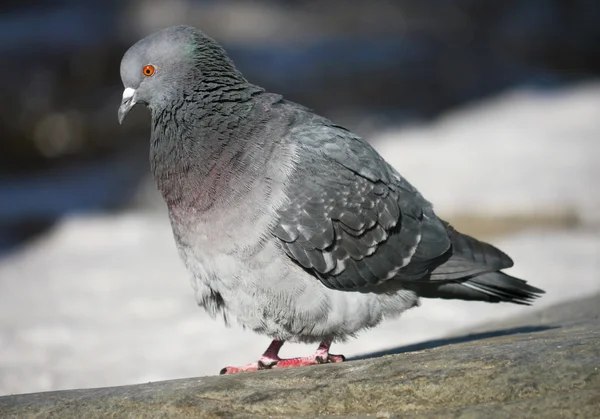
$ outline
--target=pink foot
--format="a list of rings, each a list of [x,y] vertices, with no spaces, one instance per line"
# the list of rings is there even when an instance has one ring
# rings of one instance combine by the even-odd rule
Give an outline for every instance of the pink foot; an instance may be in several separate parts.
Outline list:
[[[286,359],[282,359],[270,368],[276,369],[281,368],[289,368],[293,367],[315,365],[319,364],[332,363],[343,362],[345,359],[343,355],[338,355],[328,354],[321,356],[315,354],[311,356],[305,357]]]
[[[220,372],[221,375],[255,371],[266,369],[275,369],[314,365],[328,363],[334,363],[343,362],[345,359],[343,355],[337,355],[329,354],[329,347],[332,342],[326,341],[322,342],[316,352],[311,356],[287,359],[281,359],[278,355],[279,350],[283,344],[283,341],[274,340],[266,351],[257,362],[251,363],[241,367],[225,367]]]
[[[282,360],[276,355],[266,355],[266,352],[259,360],[259,361],[251,363],[241,367],[231,367],[231,366],[223,368],[220,372],[220,375],[231,374],[243,372],[249,372],[272,368],[272,367]]]

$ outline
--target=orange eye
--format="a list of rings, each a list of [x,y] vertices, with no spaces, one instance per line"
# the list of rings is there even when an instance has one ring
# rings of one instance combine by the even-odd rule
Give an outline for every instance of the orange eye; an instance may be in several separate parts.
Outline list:
[[[147,65],[145,66],[144,66],[142,71],[144,76],[148,77],[152,76],[155,72],[155,67],[152,65]]]

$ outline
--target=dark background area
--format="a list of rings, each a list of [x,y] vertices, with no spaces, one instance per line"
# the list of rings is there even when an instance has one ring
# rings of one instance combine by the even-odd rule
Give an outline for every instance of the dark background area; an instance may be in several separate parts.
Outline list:
[[[0,51],[4,65],[0,69],[0,252],[7,252],[69,213],[113,210],[137,204],[136,192],[147,173],[148,114],[138,109],[122,128],[115,117],[122,91],[119,75],[119,61],[128,47],[143,36],[172,24],[194,24],[223,44],[247,79],[304,104],[365,136],[384,127],[431,119],[449,109],[520,85],[548,89],[597,76],[600,71],[600,2],[593,0],[497,0],[261,1],[156,1],[144,0],[90,2],[70,0],[2,2],[0,20]]]

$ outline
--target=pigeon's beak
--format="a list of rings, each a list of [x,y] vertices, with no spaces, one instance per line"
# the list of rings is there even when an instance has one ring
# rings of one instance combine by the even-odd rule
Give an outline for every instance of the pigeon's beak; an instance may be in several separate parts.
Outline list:
[[[136,103],[135,93],[136,91],[135,89],[128,87],[123,92],[122,101],[118,111],[118,118],[120,125],[128,113],[131,109]]]

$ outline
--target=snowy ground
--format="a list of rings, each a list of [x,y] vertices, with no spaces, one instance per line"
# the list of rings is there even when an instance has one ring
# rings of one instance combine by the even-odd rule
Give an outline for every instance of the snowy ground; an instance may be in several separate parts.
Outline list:
[[[445,214],[478,213],[493,215],[549,213],[573,213],[583,220],[596,223],[600,220],[600,101],[600,83],[583,85],[566,90],[528,92],[517,91],[446,114],[431,126],[411,128],[382,134],[372,140],[381,154],[427,197],[433,202],[438,212]]]
[[[221,321],[211,320],[195,304],[187,274],[179,261],[166,217],[161,212],[131,212],[124,214],[68,218],[59,224],[52,232],[0,261],[0,394],[133,383],[183,377],[215,374],[224,366],[251,362],[265,349],[268,339],[237,328],[225,328]],[[522,214],[574,211],[584,220],[576,229],[530,230],[492,240],[516,260],[512,272],[548,292],[535,306],[540,307],[600,291],[600,229],[598,225],[600,164],[600,85],[592,85],[555,94],[515,94],[448,115],[434,124],[381,135],[374,146],[432,201],[441,214]],[[332,351],[350,356],[444,336],[468,326],[521,313],[536,308],[455,301],[424,300],[422,306],[347,343],[335,345]],[[303,345],[284,346],[283,356],[306,354],[314,349]]]

